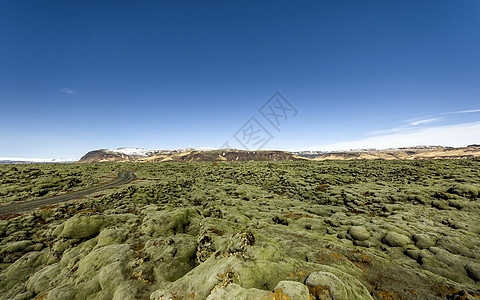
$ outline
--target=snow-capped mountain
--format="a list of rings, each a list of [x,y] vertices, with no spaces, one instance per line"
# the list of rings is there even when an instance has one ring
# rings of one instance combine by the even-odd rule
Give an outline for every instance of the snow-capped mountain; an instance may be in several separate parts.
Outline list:
[[[125,147],[123,148],[119,148],[111,150],[107,150],[107,152],[114,153],[122,154],[130,156],[148,156],[155,153],[161,152],[162,150],[147,149],[141,148],[133,148]]]
[[[261,161],[294,160],[305,160],[288,152],[280,151],[249,151],[230,149],[218,149],[206,147],[196,147],[194,148],[172,150],[155,150],[140,148],[120,148],[111,150],[107,149],[94,150],[89,152],[81,158],[78,162],[84,163],[107,162],[155,162],[178,161]]]
[[[138,157],[147,157],[155,154],[164,153],[175,153],[191,151],[208,151],[217,150],[217,148],[207,147],[200,147],[181,149],[168,150],[164,149],[149,149],[141,148],[125,147],[114,149],[110,149],[104,150],[108,153],[122,154],[124,155]]]

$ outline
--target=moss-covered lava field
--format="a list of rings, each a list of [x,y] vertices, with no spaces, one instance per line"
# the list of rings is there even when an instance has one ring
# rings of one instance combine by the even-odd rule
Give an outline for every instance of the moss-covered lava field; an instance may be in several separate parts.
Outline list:
[[[123,163],[36,165],[0,165],[0,203],[4,205],[71,191],[113,180],[119,171],[134,170],[137,178],[131,183],[67,202],[41,208],[22,214],[3,215],[0,221],[0,299],[290,299],[480,299],[480,159],[458,159],[458,160],[362,161],[219,162]]]

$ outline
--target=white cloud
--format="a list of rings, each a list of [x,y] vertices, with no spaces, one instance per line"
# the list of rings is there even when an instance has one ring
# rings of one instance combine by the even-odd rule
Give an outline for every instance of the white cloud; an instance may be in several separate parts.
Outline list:
[[[419,128],[412,131],[375,136],[353,141],[343,142],[307,148],[306,150],[315,151],[334,151],[356,149],[363,149],[374,148],[379,149],[394,148],[424,145],[441,145],[458,147],[465,146],[472,144],[480,143],[480,122],[467,123],[452,125],[448,125],[425,128]]]
[[[58,91],[71,95],[79,94],[78,93],[78,91],[71,90],[70,88],[63,88]]]
[[[377,135],[393,133],[407,130],[411,126],[407,126],[403,125],[405,126],[401,126],[389,129],[381,130],[377,130],[366,133],[369,135]]]
[[[433,122],[439,120],[439,118],[429,118],[431,119],[426,119],[414,121],[409,122],[410,125],[412,126],[416,126],[422,124]]]
[[[472,110],[456,111],[452,113],[458,114],[459,113],[471,113],[480,112],[480,109],[474,109]]]
[[[369,132],[368,135],[377,135],[401,132],[411,131],[413,129],[417,129],[414,127],[423,124],[434,122],[440,120],[440,118],[428,118],[430,119],[414,120],[406,120],[402,122],[408,123],[408,125],[404,125],[389,129],[383,130],[378,130]]]

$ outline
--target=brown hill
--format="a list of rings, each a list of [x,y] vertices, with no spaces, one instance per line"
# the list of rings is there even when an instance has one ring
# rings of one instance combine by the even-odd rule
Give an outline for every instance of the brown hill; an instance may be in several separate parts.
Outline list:
[[[284,161],[309,160],[306,158],[298,156],[289,152],[281,151],[254,151],[230,150],[222,149],[224,150],[201,151],[190,150],[180,151],[158,151],[146,156],[129,155],[103,149],[88,152],[78,162],[82,163],[105,162],[155,162],[178,161],[192,162],[193,161]]]
[[[105,149],[101,149],[99,150],[94,150],[89,152],[82,157],[78,162],[86,163],[101,162],[125,162],[125,155],[124,155],[117,153],[111,152]]]

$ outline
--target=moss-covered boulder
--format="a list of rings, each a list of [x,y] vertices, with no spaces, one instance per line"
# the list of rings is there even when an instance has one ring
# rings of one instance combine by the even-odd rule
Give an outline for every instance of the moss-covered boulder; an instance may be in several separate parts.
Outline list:
[[[392,231],[390,232],[389,232],[383,237],[382,241],[389,246],[394,247],[402,247],[408,244],[412,243],[411,239],[405,235]]]
[[[33,275],[27,282],[27,289],[33,293],[37,295],[41,295],[51,289],[55,287],[55,279],[61,272],[62,268],[60,264],[58,263],[51,265],[47,266]]]
[[[356,240],[361,241],[367,240],[370,236],[370,234],[366,228],[362,226],[353,226],[349,229],[349,233],[352,238]]]
[[[451,187],[447,190],[447,193],[449,193],[461,196],[468,198],[477,198],[479,194],[479,188],[473,185],[459,184],[458,184]]]
[[[226,286],[232,282],[237,284],[244,288],[248,289],[252,288],[273,290],[277,283],[289,277],[289,275],[295,264],[295,260],[288,257],[283,249],[275,242],[256,233],[250,231],[237,233],[232,235],[224,247],[218,251],[204,262],[176,281],[168,285],[164,288],[153,293],[151,299],[163,299],[168,296],[177,297],[186,297],[193,294],[200,299],[207,297],[211,292]]]
[[[309,300],[310,298],[308,287],[303,284],[299,282],[293,281],[281,281],[275,286],[274,290],[276,293],[280,293],[287,296],[290,300]]]
[[[8,296],[7,291],[14,286],[19,283],[25,282],[29,277],[33,274],[47,261],[48,257],[48,252],[39,252],[35,251],[27,253],[18,259],[12,264],[7,267],[0,275],[0,291],[4,291],[4,296]]]
[[[114,244],[119,244],[125,241],[129,232],[129,231],[123,228],[110,228],[102,230],[98,236],[98,240],[97,247],[99,247]]]
[[[91,216],[75,216],[69,219],[64,223],[63,228],[59,236],[63,238],[78,239],[83,239],[90,238],[96,235],[105,227],[112,223],[114,219],[111,217],[99,215],[95,215]]]
[[[141,230],[144,234],[153,237],[165,237],[181,233],[197,234],[199,229],[199,225],[201,218],[199,214],[196,210],[188,208],[183,208],[181,209],[163,211],[151,211],[143,218]]]
[[[373,299],[367,289],[361,283],[347,275],[337,270],[336,269],[335,274],[328,272],[316,272],[312,273],[306,278],[305,283],[309,290],[311,295],[319,299],[331,299],[335,300],[350,299]]]
[[[174,281],[180,278],[196,266],[196,262],[195,262],[197,246],[196,238],[185,234],[180,234],[163,239],[153,239],[148,241],[145,245],[144,251],[153,263],[154,274],[157,281]]]
[[[427,248],[435,246],[437,241],[436,237],[430,235],[424,234],[414,234],[412,237],[415,244],[419,249],[427,249]]]
[[[221,287],[213,291],[206,299],[209,300],[214,300],[235,299],[242,300],[263,299],[268,299],[271,294],[269,291],[252,288],[248,289],[240,286],[234,283],[231,283],[225,287]]]

